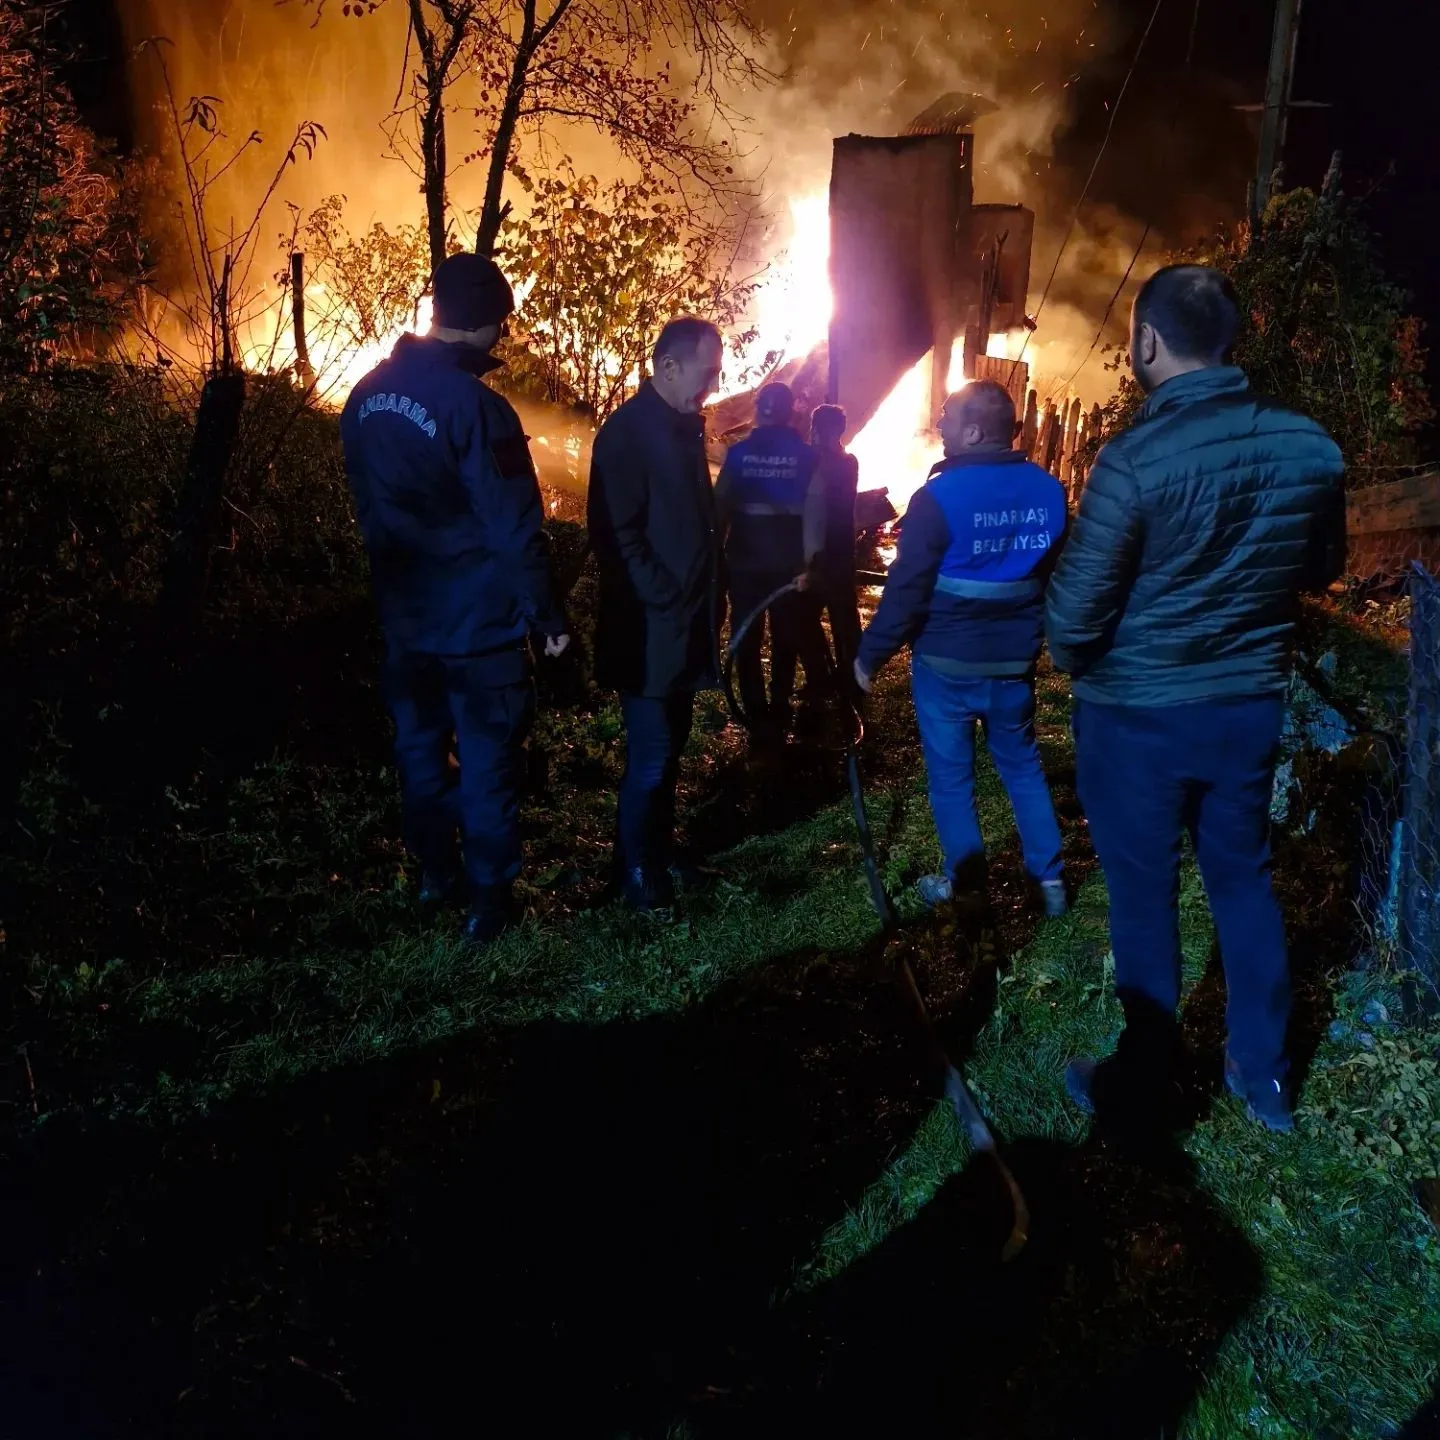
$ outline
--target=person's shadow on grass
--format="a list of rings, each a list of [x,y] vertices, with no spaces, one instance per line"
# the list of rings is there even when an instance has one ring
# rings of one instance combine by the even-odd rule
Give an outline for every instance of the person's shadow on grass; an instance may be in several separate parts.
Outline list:
[[[934,1102],[902,997],[875,979],[875,956],[791,955],[694,1009],[601,1026],[547,1023],[306,1081],[254,1105],[234,1105],[176,1141],[114,1134],[104,1156],[83,1141],[45,1166],[12,1166],[10,1192],[32,1202],[10,1234],[26,1251],[25,1282],[5,1299],[9,1378],[26,1377],[29,1412],[51,1418],[15,1433],[101,1436],[382,1434],[667,1437],[682,1418],[693,1435],[1151,1435],[1185,1409],[1222,1336],[1249,1304],[1259,1277],[1249,1245],[1200,1198],[1178,1152],[1140,1165],[1101,1148],[1027,1139],[1005,1147],[1032,1211],[1030,1244],[1009,1266],[999,1260],[1011,1215],[983,1157],[946,1183],[913,1220],[810,1295],[789,1294],[820,1240],[905,1149]],[[81,1431],[55,1426],[59,1413],[85,1416]]]
[[[1033,1136],[999,1144],[1030,1209],[1027,1245],[1012,1260],[1003,1257],[1014,1213],[993,1161],[981,1154],[942,1186],[915,1217],[824,1284],[779,1306],[765,1321],[754,1378],[744,1397],[692,1411],[692,1431],[697,1437],[891,1434],[917,1440],[927,1437],[1104,1437],[1109,1440],[1173,1435],[1192,1405],[1224,1338],[1259,1295],[1264,1275],[1254,1247],[1206,1195],[1179,1139],[1197,1112],[1188,1094],[1156,1126],[1149,1105],[1104,1107],[1081,1146]],[[956,1059],[988,1015],[1006,961],[980,938],[993,934],[993,915],[983,906],[955,916],[942,930],[950,956],[925,953],[924,979],[949,960],[947,1013],[936,1017]]]
[[[1006,1265],[1000,1258],[1010,1219],[982,1157],[945,1185],[915,1218],[825,1286],[791,1304],[774,1322],[766,1373],[746,1403],[696,1420],[697,1436],[787,1436],[801,1433],[921,1437],[1150,1437],[1175,1435],[1226,1335],[1260,1290],[1260,1266],[1248,1243],[1203,1196],[1178,1151],[1139,1164],[1092,1143],[1077,1149],[1029,1138],[1007,1148],[1006,1157],[1031,1208],[1030,1238],[1022,1253]]]

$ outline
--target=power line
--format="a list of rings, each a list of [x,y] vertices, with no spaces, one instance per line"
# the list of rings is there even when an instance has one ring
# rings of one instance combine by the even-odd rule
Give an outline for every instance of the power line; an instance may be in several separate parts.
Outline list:
[[[1062,392],[1068,394],[1074,383],[1093,355],[1109,322],[1115,306],[1130,277],[1149,236],[1151,224],[1147,222],[1135,250],[1117,287],[1111,297],[1099,326],[1084,357],[1066,381],[1055,386],[1046,398],[1047,407]]]
[[[1061,261],[1071,239],[1082,208],[1109,143],[1120,107],[1161,8],[1165,0],[1156,0],[1151,14],[1111,110],[1105,133],[1080,196],[1075,206],[1064,238],[1057,254],[1034,317],[1037,322],[1047,300]],[[1023,358],[1033,329],[1028,331],[1016,361],[1017,365]]]
[[[1088,363],[1099,343],[1108,324],[1116,304],[1128,281],[1148,238],[1153,222],[1147,221],[1136,248],[1117,288],[1107,306],[1094,338],[1084,357],[1064,385],[1053,388],[1047,397],[1047,407],[1063,389],[1067,394],[1078,376]],[[1194,0],[1185,58],[1184,69],[1188,73],[1192,66],[1202,0]],[[1169,135],[1173,136],[1177,124],[1180,105],[1180,92],[1176,91],[1170,120]],[[1143,47],[1145,37],[1142,37],[1141,48]],[[1152,13],[1151,24],[1155,17]],[[1137,48],[1137,60],[1140,52]],[[1150,32],[1147,27],[1146,36]]]

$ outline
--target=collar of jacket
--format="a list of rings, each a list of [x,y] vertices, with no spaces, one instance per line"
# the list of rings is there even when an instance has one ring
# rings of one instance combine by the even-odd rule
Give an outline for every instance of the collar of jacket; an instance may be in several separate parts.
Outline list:
[[[961,452],[953,456],[947,456],[934,464],[929,472],[932,477],[950,469],[1014,464],[1025,461],[1027,457],[1023,451],[1009,448],[998,449],[974,449]]]
[[[1176,376],[1157,387],[1146,399],[1137,413],[1137,419],[1148,419],[1165,410],[1206,400],[1219,395],[1241,393],[1248,390],[1248,381],[1243,371],[1236,366],[1213,366]]]
[[[469,345],[437,340],[432,337],[406,333],[396,343],[394,354],[409,353],[419,355],[481,377],[502,367],[503,363],[490,353]]]
[[[675,410],[659,394],[650,380],[645,379],[637,392],[636,400],[657,424],[668,423],[676,435],[687,440],[703,439],[705,434],[705,422],[703,414],[690,415]]]
[[[755,425],[746,438],[751,439],[766,436],[784,436],[804,444],[803,436],[794,425],[772,423]]]

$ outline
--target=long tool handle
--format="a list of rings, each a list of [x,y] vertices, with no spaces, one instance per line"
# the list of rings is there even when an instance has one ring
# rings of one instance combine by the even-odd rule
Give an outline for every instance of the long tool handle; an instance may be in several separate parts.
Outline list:
[[[911,964],[903,952],[887,944],[887,949],[896,949],[898,975],[916,1014],[937,1072],[944,1076],[943,1090],[973,1148],[991,1157],[1010,1196],[1013,1213],[1012,1228],[1002,1252],[1002,1262],[1012,1259],[1027,1243],[1030,1215],[1022,1191],[998,1150],[994,1135],[959,1071],[946,1052],[920,992]],[[881,877],[865,805],[856,749],[862,730],[858,714],[852,711],[853,727],[846,748],[846,772],[871,901],[889,942],[898,931],[898,917]]]
[[[1030,1214],[1022,1191],[998,1150],[993,1133],[958,1069],[950,1060],[940,1041],[921,995],[909,960],[902,954],[899,958],[898,971],[919,1020],[927,1036],[937,1064],[944,1075],[944,1093],[974,1149],[989,1155],[1009,1193],[1013,1212],[1012,1227],[1002,1252],[1002,1261],[1009,1261],[1024,1247],[1028,1238]]]

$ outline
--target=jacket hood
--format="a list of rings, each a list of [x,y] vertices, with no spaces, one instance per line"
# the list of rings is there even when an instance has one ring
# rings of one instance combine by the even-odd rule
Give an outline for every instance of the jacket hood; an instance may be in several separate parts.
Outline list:
[[[392,352],[392,358],[421,359],[437,364],[450,366],[480,377],[504,367],[503,363],[488,352],[469,345],[443,341],[407,332],[400,337]]]
[[[1149,418],[1164,410],[1209,399],[1219,395],[1242,393],[1249,389],[1248,380],[1243,371],[1235,366],[1214,366],[1176,376],[1157,387],[1146,399],[1140,408],[1137,418]]]

